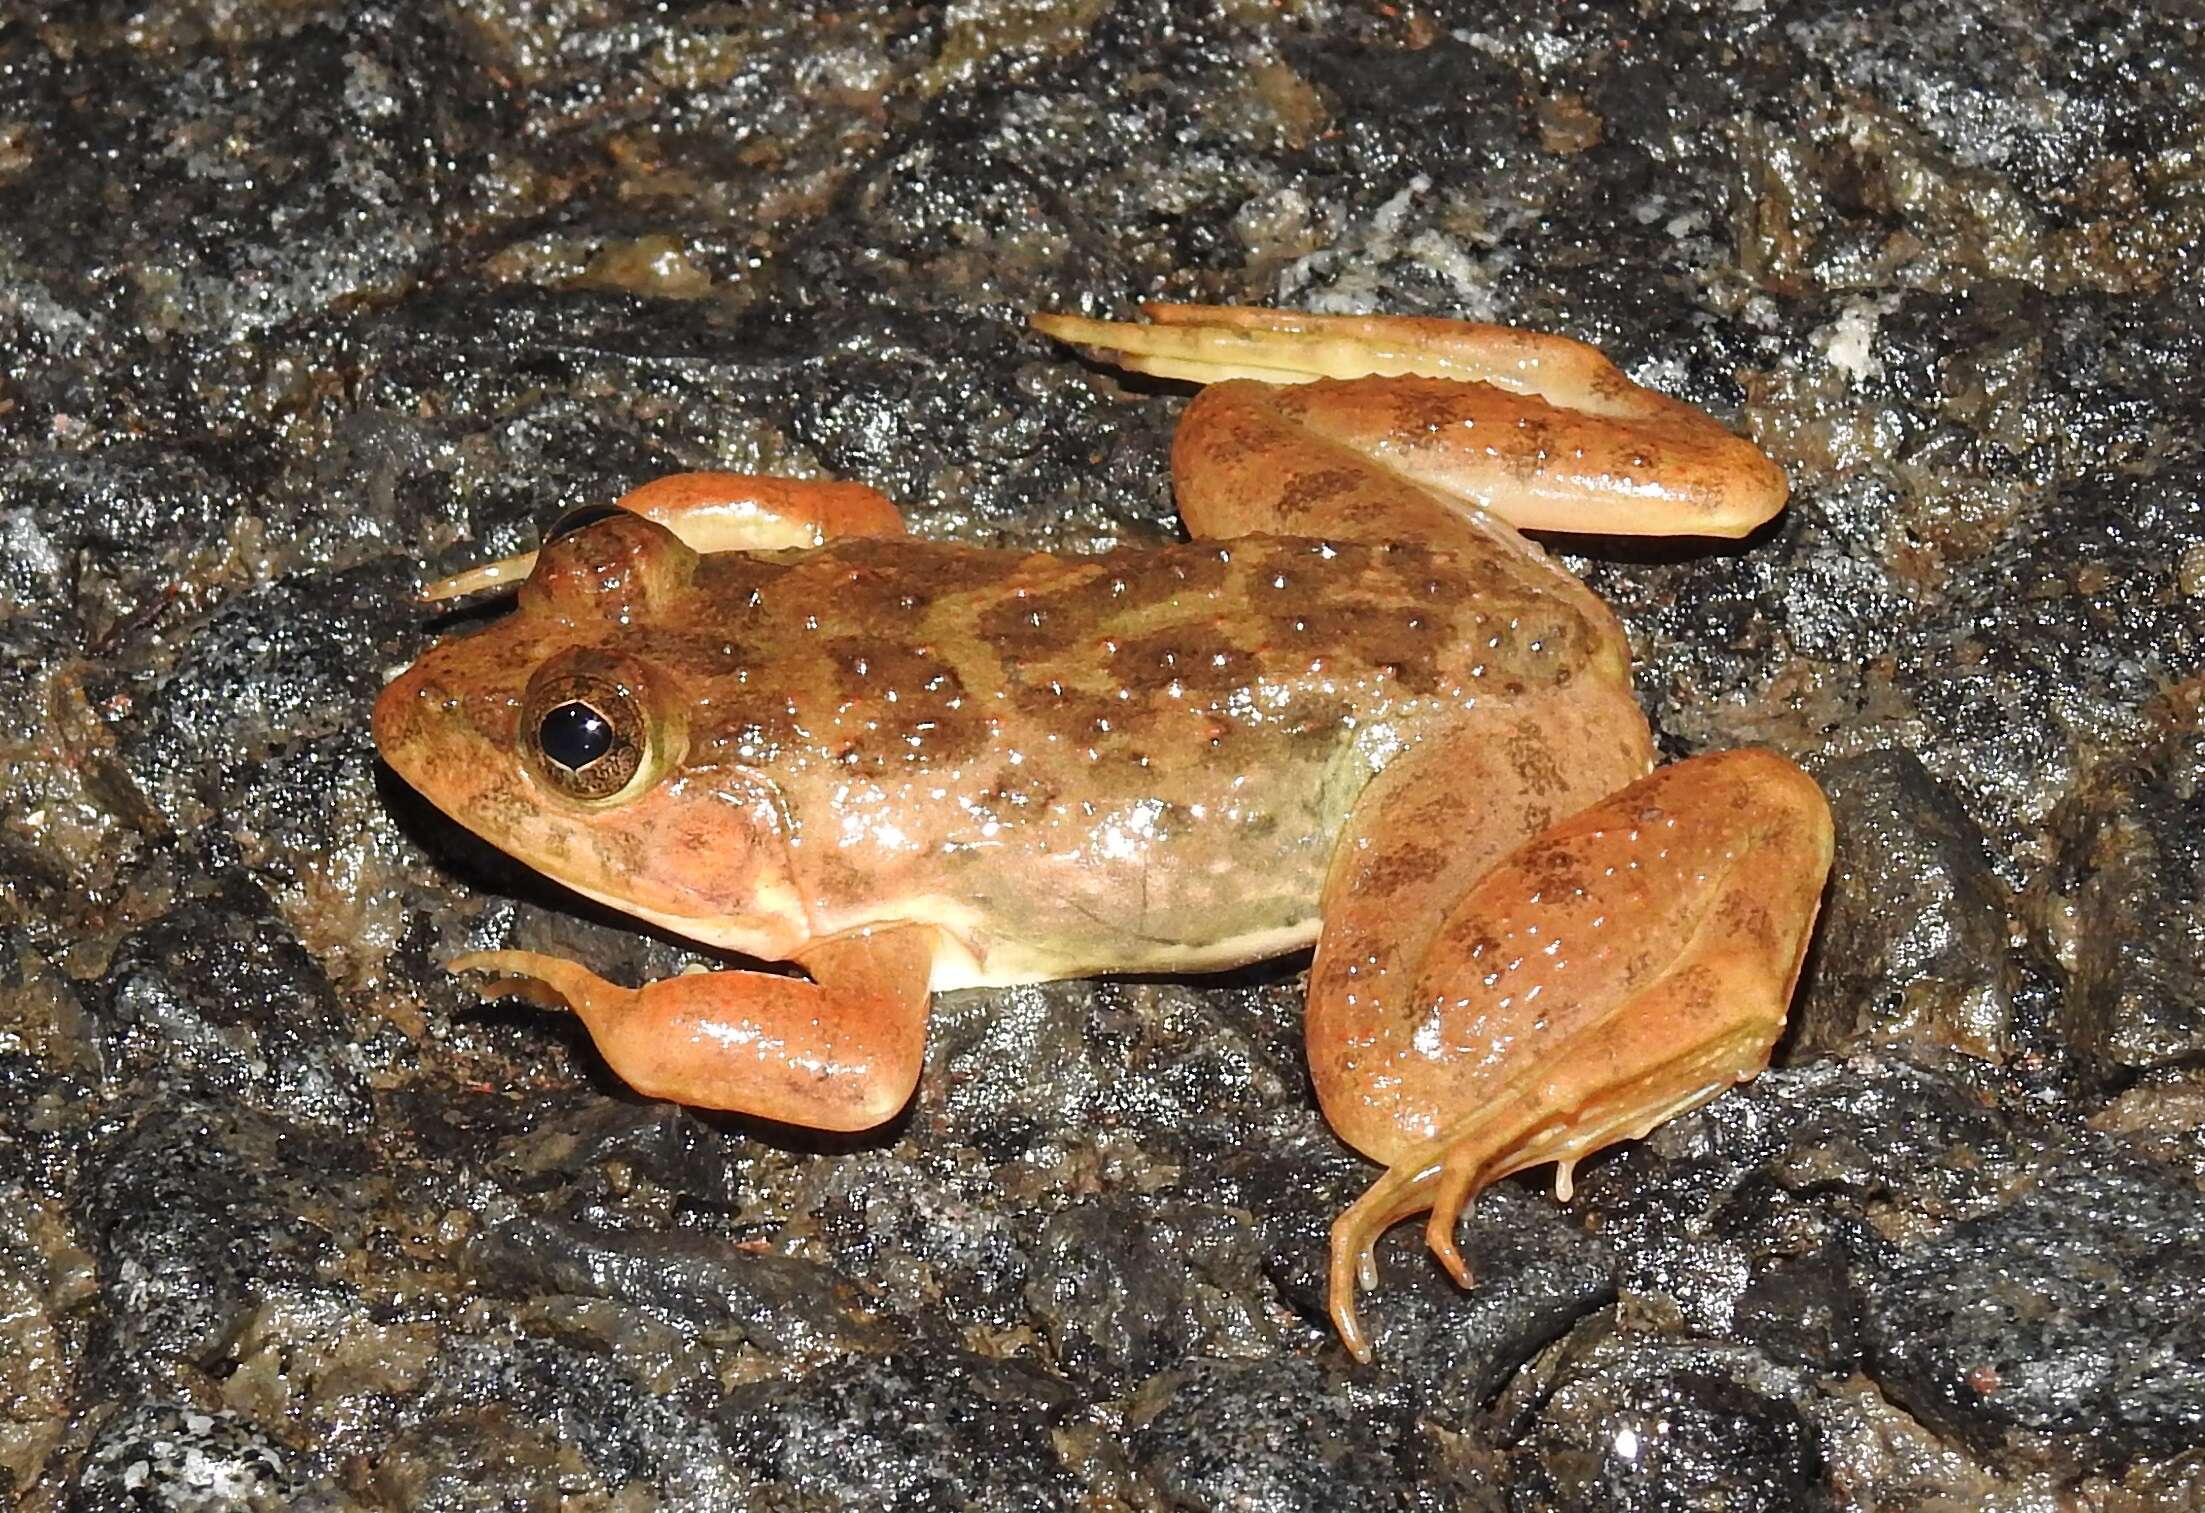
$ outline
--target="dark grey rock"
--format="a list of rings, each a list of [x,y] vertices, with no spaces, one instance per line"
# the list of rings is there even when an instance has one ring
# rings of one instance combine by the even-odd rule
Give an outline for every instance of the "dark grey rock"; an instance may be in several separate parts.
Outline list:
[[[1890,1396],[1932,1424],[1998,1456],[2037,1460],[2066,1475],[2174,1455],[2205,1442],[2205,1327],[2196,1307],[2205,1271],[2193,1240],[2205,1218],[2205,1197],[2187,1175],[2164,1167],[2102,1159],[2055,1165],[2010,1204],[1870,1265],[1863,1301],[1871,1368]]]
[[[1132,1401],[1128,1450],[1150,1495],[1168,1507],[1312,1510],[1347,1506],[1396,1509],[1497,1506],[1488,1489],[1482,1497],[1473,1452],[1418,1432],[1405,1401],[1364,1391],[1306,1357],[1284,1356],[1254,1361],[1196,1360],[1146,1386]],[[1461,1455],[1464,1465],[1449,1464],[1441,1455]]]
[[[1833,763],[1817,775],[1831,801],[1839,842],[1808,990],[1795,1005],[1788,1043],[1791,1058],[1845,1052],[1866,1041],[1901,1041],[1956,1051],[2003,1063],[2013,1053],[2013,978],[2022,968],[2010,946],[2019,929],[2007,890],[1989,866],[1984,839],[1950,791],[1940,787],[1909,751],[1882,751]]]
[[[1601,1321],[1587,1326],[1560,1347],[1536,1374],[1542,1399],[1516,1447],[1522,1472],[1509,1486],[1510,1507],[1531,1509],[1684,1510],[1713,1506],[1751,1510],[1814,1510],[1839,1507],[1811,1408],[1814,1391],[1806,1375],[1776,1369],[1750,1351],[1714,1342],[1623,1335]]]
[[[776,1354],[879,1343],[848,1320],[849,1305],[836,1306],[834,1278],[819,1267],[789,1258],[743,1255],[712,1233],[643,1235],[603,1232],[538,1218],[517,1218],[496,1223],[468,1245],[468,1267],[485,1287],[526,1297],[539,1294],[612,1298],[644,1306],[691,1327],[726,1332]]]
[[[398,647],[380,631],[391,602],[403,592],[404,577],[383,568],[369,573],[287,580],[229,604],[196,631],[188,653],[141,691],[94,687],[95,694],[129,697],[134,717],[120,726],[120,752],[136,783],[172,825],[188,831],[237,806],[264,813],[281,802],[265,796],[275,788],[297,811],[310,796],[325,813],[331,794],[285,770],[295,755],[349,727],[363,701],[370,702],[380,685],[379,667]]]
[[[962,1507],[995,1505],[1042,1509],[1077,1507],[1082,1478],[1056,1440],[1076,1428],[1082,1399],[1059,1379],[1024,1361],[989,1361],[954,1350],[932,1348],[821,1367],[798,1381],[759,1383],[730,1391],[717,1416],[729,1456],[756,1479],[744,1495],[799,1506]]]
[[[1697,1328],[1713,1323],[1769,1360],[1833,1377],[1864,1369],[1893,1402],[2009,1469],[2033,1468],[2068,1477],[2169,1458],[2199,1439],[2205,1399],[2191,1299],[2199,1285],[2186,1238],[2205,1217],[2197,1184],[2183,1169],[2131,1157],[2108,1139],[2045,1120],[2020,1085],[1982,1072],[1971,1093],[1924,1067],[1862,1058],[1766,1075],[1748,1091],[1591,1171],[1585,1197],[1605,1213],[1601,1231],[1625,1258],[1626,1295],[1653,1318]],[[1735,1285],[1708,1290],[1712,1257],[1728,1254],[1739,1269]],[[1683,1146],[1682,1172],[1649,1173],[1661,1150]],[[1707,1208],[1685,1206],[1692,1191],[1709,1194]]]
[[[99,1269],[103,1296],[127,1299],[129,1306],[103,1310],[90,1342],[90,1363],[102,1373],[150,1388],[216,1370],[255,1310],[343,1296],[348,1290],[334,1275],[350,1235],[351,1186],[369,1165],[365,1151],[348,1139],[219,1103],[176,1097],[133,1105],[131,1122],[108,1133],[89,1159],[71,1218]]]
[[[228,1510],[269,1513],[292,1508],[336,1506],[310,1465],[248,1420],[227,1412],[211,1412],[182,1403],[147,1400],[126,1409],[101,1426],[70,1489],[69,1507],[89,1513],[132,1513],[149,1508],[171,1513],[224,1513]]]
[[[2186,725],[2134,758],[2095,767],[2056,811],[2051,822],[2061,848],[2041,896],[2040,926],[2072,973],[2060,1025],[2089,1069],[2106,1078],[2193,1064],[2205,1047],[2205,742],[2191,710]]]
[[[68,1416],[87,1329],[86,1306],[97,1295],[98,1279],[92,1258],[74,1244],[64,1218],[51,1203],[39,1200],[25,1183],[12,1177],[0,1182],[0,1314],[6,1318],[7,1352],[0,1367],[0,1461],[19,1484],[36,1483],[63,1452]]]
[[[1026,1300],[1060,1365],[1070,1374],[1120,1391],[1191,1355],[1260,1356],[1275,1350],[1280,1329],[1265,1313],[1257,1230],[1248,1217],[1203,1206],[1132,1201],[1114,1196],[1077,1202],[1051,1219],[1036,1239]]]
[[[586,1503],[608,1498],[613,1490],[580,1454],[530,1423],[494,1406],[473,1411],[461,1410],[408,1427],[365,1468],[363,1502],[370,1506],[402,1507],[453,1513],[457,1510],[556,1507],[563,1501]]]
[[[1008,1200],[1001,1183],[1004,1169],[984,1162],[900,1159],[892,1153],[861,1150],[822,1175],[816,1209],[821,1240],[839,1275],[859,1280],[868,1296],[903,1316],[930,1319],[943,1326],[1013,1334],[1032,1325],[1024,1294],[1031,1268],[1029,1252],[1044,1221],[1034,1205],[1054,1184],[1025,1193],[1023,1203]]]
[[[83,995],[100,1032],[102,1069],[112,1084],[140,1081],[157,1086],[181,1085],[202,1096],[317,1123],[358,1125],[370,1116],[368,1093],[352,1055],[356,1031],[309,955],[274,912],[265,894],[239,869],[187,858],[177,869],[188,882],[171,901],[169,912],[119,941],[101,977]]]
[[[2205,1185],[2205,1074],[2186,1068],[2147,1074],[2091,1118],[2091,1127],[2120,1136],[2127,1149],[2188,1171],[2194,1179]]]

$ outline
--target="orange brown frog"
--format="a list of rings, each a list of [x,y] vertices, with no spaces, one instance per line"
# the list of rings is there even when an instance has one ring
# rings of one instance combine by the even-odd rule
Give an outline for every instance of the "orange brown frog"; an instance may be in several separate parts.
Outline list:
[[[461,957],[453,967],[510,974],[571,1004],[614,1070],[642,1093],[832,1130],[872,1127],[904,1106],[920,1073],[930,992],[1110,972],[1208,971],[1311,946],[1306,1046],[1325,1116],[1386,1172],[1333,1228],[1330,1309],[1348,1348],[1369,1357],[1354,1305],[1386,1226],[1426,1210],[1429,1247],[1467,1284],[1453,1230],[1476,1191],[1509,1172],[1552,1161],[1565,1199],[1576,1160],[1691,1108],[1762,1068],[1783,1022],[1832,854],[1829,811],[1811,779],[1767,751],[1711,753],[1658,769],[1613,614],[1517,529],[1739,536],[1783,507],[1782,473],[1699,411],[1636,385],[1584,344],[1503,328],[1433,320],[1156,306],[1141,325],[1039,316],[1039,329],[1135,370],[1204,384],[1175,437],[1174,478],[1190,542],[1071,559],[909,539],[889,502],[861,486],[697,474],[659,480],[524,557],[446,580],[439,596],[524,576],[511,616],[431,649],[379,698],[374,737],[390,765],[457,821],[580,893],[712,946],[801,967],[806,977],[726,970],[619,988],[569,960],[511,949]]]

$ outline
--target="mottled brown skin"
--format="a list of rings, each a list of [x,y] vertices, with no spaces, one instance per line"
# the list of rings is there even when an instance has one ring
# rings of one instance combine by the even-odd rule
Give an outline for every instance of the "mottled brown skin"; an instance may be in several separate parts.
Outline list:
[[[1466,1282],[1452,1227],[1478,1188],[1524,1166],[1575,1159],[1692,1106],[1762,1067],[1782,1021],[1830,858],[1828,812],[1810,779],[1768,752],[1718,753],[1650,774],[1653,752],[1613,615],[1508,522],[1724,530],[1782,505],[1782,479],[1756,451],[1694,411],[1632,385],[1587,347],[1495,327],[1164,307],[1149,326],[1037,321],[1128,366],[1211,382],[1183,418],[1173,464],[1191,543],[1069,559],[910,540],[886,502],[855,488],[689,474],[639,490],[622,513],[551,542],[531,560],[512,616],[431,650],[378,701],[375,739],[391,765],[462,823],[580,891],[707,942],[803,967],[811,980],[728,971],[622,990],[565,960],[500,951],[455,962],[532,979],[575,1006],[615,1069],[644,1092],[832,1128],[864,1128],[895,1112],[918,1077],[929,991],[1114,971],[1216,969],[1313,943],[1307,1035],[1319,1099],[1338,1132],[1390,1170],[1334,1229],[1333,1316],[1351,1350],[1369,1353],[1353,1304],[1387,1224],[1428,1209],[1432,1249]],[[554,732],[580,710],[611,734],[607,751],[568,767]],[[520,570],[507,562],[451,580],[462,590]]]
[[[794,935],[738,944],[786,957],[800,940],[911,921],[917,900],[937,900],[971,966],[938,971],[935,986],[1232,965],[1316,934],[1318,896],[1337,834],[1359,792],[1397,747],[1415,744],[1480,704],[1514,707],[1580,677],[1603,679],[1632,730],[1612,618],[1578,613],[1492,559],[1415,544],[1249,537],[1063,559],[900,538],[849,538],[808,553],[696,555],[655,522],[623,515],[546,547],[513,615],[425,657],[385,699],[377,739],[409,778],[557,876],[710,939],[744,914],[763,850],[804,909]],[[639,824],[651,797],[547,827],[561,802],[516,755],[526,690],[572,687],[572,671],[630,670],[683,726],[680,774]],[[743,835],[725,819],[729,792],[772,792],[771,818]]]

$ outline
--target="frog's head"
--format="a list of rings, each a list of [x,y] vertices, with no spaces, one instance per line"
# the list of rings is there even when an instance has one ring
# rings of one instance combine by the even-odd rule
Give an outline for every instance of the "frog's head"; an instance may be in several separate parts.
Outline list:
[[[440,809],[497,847],[586,895],[694,938],[768,956],[785,956],[802,938],[802,910],[789,877],[778,793],[761,772],[692,759],[688,712],[703,699],[702,673],[688,658],[697,556],[664,526],[621,512],[546,543],[510,614],[478,632],[440,642],[385,687],[374,708],[374,737],[383,760]]]

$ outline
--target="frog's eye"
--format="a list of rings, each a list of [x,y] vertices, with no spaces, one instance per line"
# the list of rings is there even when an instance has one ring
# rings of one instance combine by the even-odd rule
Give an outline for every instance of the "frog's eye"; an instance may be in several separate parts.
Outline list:
[[[584,802],[611,799],[628,791],[647,764],[651,734],[638,698],[622,681],[585,674],[571,673],[540,681],[525,700],[521,717],[523,734],[539,774],[560,793]]]
[[[628,765],[618,760],[620,754],[634,749],[619,741],[614,724],[595,706],[583,700],[569,700],[546,713],[538,727],[538,745],[546,760],[566,773],[578,777],[607,765],[606,758],[614,757],[613,766]]]
[[[546,546],[587,527],[628,512],[611,503],[593,503],[573,507],[561,513],[543,533],[540,544]]]

